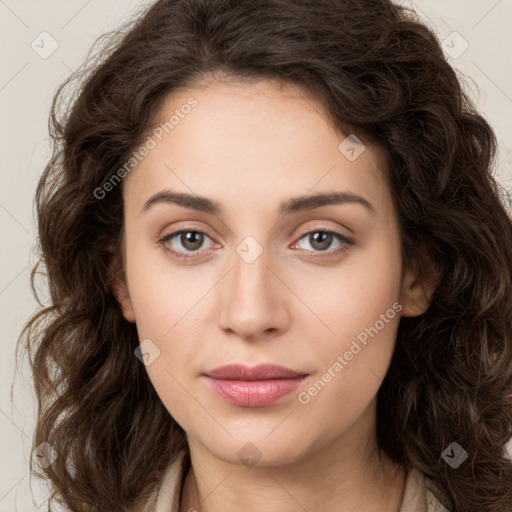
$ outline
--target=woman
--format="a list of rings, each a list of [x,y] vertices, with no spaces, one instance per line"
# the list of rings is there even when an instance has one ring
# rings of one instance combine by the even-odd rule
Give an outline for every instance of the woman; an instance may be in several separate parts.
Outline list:
[[[51,112],[55,153],[42,176],[36,194],[41,252],[47,271],[52,303],[29,320],[26,330],[40,411],[34,441],[46,462],[38,466],[53,485],[53,497],[71,510],[108,511],[320,510],[329,511],[506,511],[512,509],[512,463],[504,448],[512,433],[512,223],[491,170],[496,144],[491,128],[466,97],[435,36],[410,13],[386,0],[263,0],[159,0],[119,38],[113,37],[82,75],[82,87],[68,110],[60,112],[66,82],[57,92]]]

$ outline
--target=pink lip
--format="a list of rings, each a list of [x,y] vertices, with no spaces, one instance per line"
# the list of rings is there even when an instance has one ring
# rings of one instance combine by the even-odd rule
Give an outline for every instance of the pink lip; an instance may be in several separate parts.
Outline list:
[[[247,407],[259,407],[271,404],[296,389],[308,374],[303,372],[299,372],[280,366],[269,364],[265,364],[250,368],[242,365],[227,365],[208,372],[204,374],[211,388],[221,397],[232,404]]]

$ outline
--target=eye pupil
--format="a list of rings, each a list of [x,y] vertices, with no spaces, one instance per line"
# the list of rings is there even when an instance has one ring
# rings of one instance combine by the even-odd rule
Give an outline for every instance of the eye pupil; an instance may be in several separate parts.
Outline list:
[[[325,232],[316,232],[310,234],[310,241],[311,245],[319,250],[324,250],[328,248],[331,244],[332,240],[332,234]],[[318,245],[314,246],[319,242],[319,247]]]

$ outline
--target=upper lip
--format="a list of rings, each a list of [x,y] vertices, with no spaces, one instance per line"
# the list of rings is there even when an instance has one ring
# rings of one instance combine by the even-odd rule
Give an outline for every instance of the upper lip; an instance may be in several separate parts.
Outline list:
[[[271,364],[262,364],[254,367],[250,367],[238,364],[230,364],[212,370],[205,373],[209,377],[217,379],[250,381],[292,378],[308,375],[306,372],[299,372],[282,366]]]

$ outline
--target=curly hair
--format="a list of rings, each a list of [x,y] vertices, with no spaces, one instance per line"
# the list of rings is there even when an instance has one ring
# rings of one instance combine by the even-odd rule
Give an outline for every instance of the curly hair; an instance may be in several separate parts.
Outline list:
[[[193,85],[209,74],[244,80],[275,79],[303,87],[324,106],[335,128],[383,149],[388,160],[387,179],[398,214],[404,264],[425,278],[423,258],[428,253],[437,266],[438,283],[429,306],[420,317],[401,317],[392,362],[377,395],[377,439],[379,448],[407,469],[415,466],[434,482],[438,496],[452,512],[491,512],[512,510],[512,463],[504,448],[512,433],[512,219],[506,205],[506,191],[492,175],[497,143],[491,127],[476,109],[444,55],[437,37],[412,11],[385,0],[158,0],[119,30],[100,36],[81,68],[60,85],[53,99],[49,123],[53,153],[38,183],[35,198],[41,259],[47,278],[51,303],[38,309],[25,324],[17,345],[25,338],[39,408],[33,446],[46,442],[60,455],[38,475],[52,482],[52,499],[76,512],[127,511],[146,499],[177,452],[187,448],[185,433],[166,410],[134,352],[139,343],[135,325],[126,321],[113,292],[113,270],[122,265],[121,240],[123,225],[122,183],[100,201],[96,193],[130,157],[157,118],[167,94]],[[468,460],[455,470],[440,455],[454,441],[468,452]],[[37,296],[34,286],[35,264],[30,285]]]

